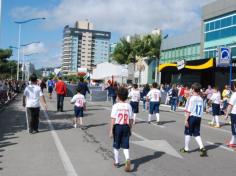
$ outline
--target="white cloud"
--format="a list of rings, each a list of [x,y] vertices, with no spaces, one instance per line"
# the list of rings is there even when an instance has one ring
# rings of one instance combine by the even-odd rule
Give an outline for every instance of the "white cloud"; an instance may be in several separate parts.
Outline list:
[[[48,52],[47,51],[47,50],[44,44],[42,43],[33,43],[27,46],[23,47],[23,51],[22,52],[24,51],[24,55],[39,54]]]
[[[19,7],[12,10],[13,17],[20,18],[26,18],[27,16],[40,17],[48,17],[44,24],[46,28],[53,28],[63,27],[67,24],[73,25],[76,20],[88,20],[95,24],[95,28],[114,32],[118,32],[122,34],[129,34],[150,32],[152,29],[157,27],[165,30],[186,31],[200,25],[200,9],[203,5],[213,1],[214,0],[85,0],[62,0],[59,4],[52,9],[42,9],[27,7]]]

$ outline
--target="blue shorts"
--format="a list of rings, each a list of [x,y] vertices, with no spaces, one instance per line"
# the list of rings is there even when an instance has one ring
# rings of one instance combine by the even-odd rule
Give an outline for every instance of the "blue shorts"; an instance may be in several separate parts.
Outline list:
[[[220,104],[217,104],[213,103],[212,106],[212,112],[213,116],[219,116],[221,113],[220,108]]]
[[[132,108],[133,113],[139,113],[139,102],[132,102],[131,100],[130,104]]]
[[[113,146],[115,149],[119,149],[121,148],[125,149],[129,149],[129,140],[131,133],[129,125],[119,125],[117,124],[113,126],[113,135],[114,139]]]
[[[83,117],[84,117],[83,111],[83,107],[80,107],[74,106],[74,113],[76,118]]]
[[[231,114],[231,125],[232,135],[236,135],[236,114]]]
[[[154,114],[159,113],[159,106],[160,106],[159,102],[150,102],[150,106],[149,111],[150,114],[153,114],[156,113]]]
[[[190,116],[188,120],[189,125],[188,129],[185,125],[185,130],[184,134],[187,135],[193,136],[195,137],[200,136],[200,132],[201,118],[199,117],[194,116]]]
[[[49,86],[48,89],[48,93],[52,93],[53,91],[53,87]]]

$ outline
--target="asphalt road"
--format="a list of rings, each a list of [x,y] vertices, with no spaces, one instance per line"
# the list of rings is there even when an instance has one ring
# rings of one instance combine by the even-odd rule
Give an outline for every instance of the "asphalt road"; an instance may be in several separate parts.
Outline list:
[[[182,154],[178,152],[184,143],[184,118],[182,110],[174,113],[169,111],[169,107],[161,107],[160,117],[163,124],[159,125],[146,123],[148,114],[145,112],[138,113],[138,123],[134,126],[131,141],[130,153],[132,161],[132,173],[125,173],[123,166],[118,169],[113,167],[113,157],[112,140],[108,136],[111,102],[88,102],[88,109],[85,113],[84,120],[86,127],[83,131],[81,128],[74,129],[72,125],[73,111],[73,106],[69,102],[69,98],[65,98],[65,112],[61,113],[56,113],[56,101],[55,97],[51,100],[47,100],[49,105],[48,112],[41,112],[40,132],[36,134],[31,135],[27,133],[26,126],[25,112],[21,104],[21,98],[19,95],[13,103],[12,103],[0,113],[0,176],[88,176],[92,175],[101,176],[119,176],[123,175],[156,176],[200,176],[210,175],[219,176],[235,176],[236,170],[236,152],[225,147],[224,144],[231,136],[230,127],[226,125],[219,129],[212,128],[207,125],[207,121],[210,117],[205,115],[202,122],[201,135],[208,152],[208,157],[202,158],[199,156],[198,147],[194,139],[192,139],[190,148],[192,153],[186,154]],[[124,163],[123,151],[120,151],[121,163]]]

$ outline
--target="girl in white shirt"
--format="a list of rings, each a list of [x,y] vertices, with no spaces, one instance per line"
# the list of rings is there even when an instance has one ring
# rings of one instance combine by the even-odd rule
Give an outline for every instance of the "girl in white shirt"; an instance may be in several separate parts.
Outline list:
[[[212,104],[212,113],[213,115],[212,120],[209,124],[214,127],[216,128],[220,128],[219,117],[220,113],[220,109],[221,95],[218,89],[218,88],[215,87],[213,90],[213,93],[210,99]]]

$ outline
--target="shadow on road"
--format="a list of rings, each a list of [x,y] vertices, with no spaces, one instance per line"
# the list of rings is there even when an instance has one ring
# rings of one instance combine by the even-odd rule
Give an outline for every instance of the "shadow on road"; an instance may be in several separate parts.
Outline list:
[[[12,105],[10,105],[7,107],[1,112],[0,113],[0,157],[3,158],[4,156],[4,151],[10,146],[18,144],[14,142],[11,141],[13,140],[17,138],[18,138],[15,134],[22,131],[26,129],[26,127],[25,120],[22,120],[22,118],[25,118],[25,112],[23,111],[18,110],[14,104],[18,101],[20,101],[20,99],[18,96],[15,101]],[[4,170],[3,169],[0,165],[0,170]],[[0,161],[0,164],[2,164],[2,161]]]
[[[132,164],[134,165],[133,170],[132,168],[131,172],[136,172],[138,171],[138,167],[141,165],[146,163],[152,160],[159,158],[164,154],[166,153],[162,152],[155,152],[151,155],[149,155],[142,157],[132,160]]]

